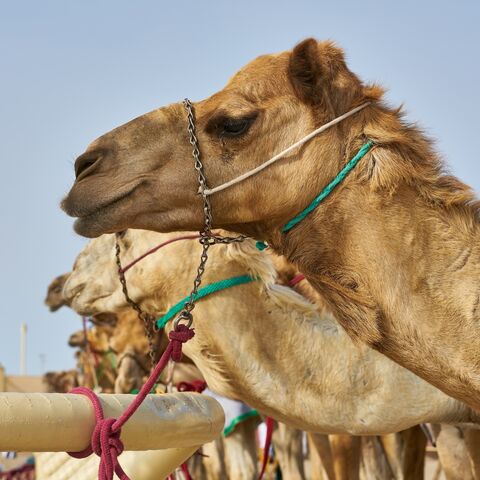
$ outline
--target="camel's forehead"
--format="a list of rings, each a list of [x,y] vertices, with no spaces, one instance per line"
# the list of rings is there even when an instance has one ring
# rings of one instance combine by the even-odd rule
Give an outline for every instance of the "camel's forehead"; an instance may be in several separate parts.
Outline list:
[[[283,53],[264,55],[258,57],[246,65],[231,77],[224,90],[228,91],[232,90],[242,92],[242,94],[248,97],[263,98],[261,97],[270,96],[279,90],[286,88],[288,84],[287,71],[288,60],[290,52],[281,52]]]

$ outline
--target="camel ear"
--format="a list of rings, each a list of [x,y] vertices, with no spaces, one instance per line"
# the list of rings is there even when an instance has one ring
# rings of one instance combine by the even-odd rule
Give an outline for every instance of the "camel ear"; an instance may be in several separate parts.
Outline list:
[[[343,113],[348,109],[355,96],[361,92],[361,84],[357,77],[346,67],[343,51],[331,42],[318,42],[312,38],[303,41],[294,48],[289,59],[288,70],[289,79],[298,98],[306,104],[317,107],[336,115]]]

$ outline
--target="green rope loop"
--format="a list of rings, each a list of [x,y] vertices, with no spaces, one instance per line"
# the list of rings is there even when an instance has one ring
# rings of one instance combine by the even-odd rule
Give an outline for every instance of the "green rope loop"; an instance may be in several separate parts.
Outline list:
[[[299,223],[321,203],[334,189],[338,184],[342,182],[349,173],[368,152],[373,147],[374,143],[373,141],[369,141],[363,145],[357,153],[343,168],[337,175],[321,192],[310,204],[310,205],[292,219],[280,230],[285,234]]]
[[[249,283],[258,279],[249,275],[244,275],[226,279],[209,284],[199,289],[197,293],[194,297],[195,302],[196,301],[219,291],[227,289],[235,286]],[[167,323],[180,313],[189,297],[190,296],[184,298],[168,310],[167,313],[157,320],[157,327],[160,329],[164,328]]]
[[[242,422],[250,418],[255,416],[259,416],[259,414],[257,410],[251,410],[247,412],[236,417],[224,428],[223,433],[225,437],[231,434],[237,425]]]

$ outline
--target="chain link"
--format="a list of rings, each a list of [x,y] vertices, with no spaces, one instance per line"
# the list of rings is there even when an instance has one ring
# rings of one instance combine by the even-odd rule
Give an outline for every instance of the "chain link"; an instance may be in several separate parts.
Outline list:
[[[188,299],[186,302],[182,311],[177,317],[174,322],[175,329],[181,321],[186,321],[189,328],[192,324],[193,320],[192,312],[195,306],[196,298],[205,270],[208,259],[208,251],[211,245],[218,244],[228,244],[242,242],[248,237],[241,235],[234,237],[228,237],[212,234],[213,219],[209,197],[204,193],[207,188],[207,182],[203,164],[201,158],[199,143],[196,134],[194,109],[192,104],[189,99],[185,99],[183,104],[187,113],[189,141],[192,147],[192,155],[194,158],[194,167],[198,175],[199,191],[202,198],[203,205],[204,227],[200,234],[199,242],[202,244],[202,251],[196,276],[193,283],[193,287]],[[117,233],[116,241],[115,252],[119,278],[125,298],[128,303],[136,312],[139,319],[143,322],[146,335],[149,343],[152,369],[155,363],[156,353],[153,338],[153,333],[157,331],[154,318],[142,310],[141,306],[129,296],[126,279],[123,271],[120,256],[120,246]]]
[[[192,154],[194,158],[194,167],[197,172],[199,187],[199,192],[202,198],[204,219],[204,228],[200,233],[200,237],[199,241],[202,245],[202,251],[196,277],[193,284],[193,288],[182,312],[179,314],[174,323],[175,327],[183,320],[186,320],[189,328],[192,324],[193,318],[191,313],[195,306],[196,296],[200,287],[208,258],[208,251],[211,245],[220,243],[227,244],[244,241],[246,237],[242,235],[235,237],[224,237],[212,234],[213,219],[210,201],[205,192],[208,188],[204,167],[202,162],[198,139],[196,135],[194,107],[187,97],[183,103],[185,109],[187,114],[189,141],[192,147]]]
[[[115,247],[115,252],[116,262],[118,269],[118,274],[124,296],[127,302],[134,310],[136,312],[139,319],[143,324],[145,334],[147,338],[149,346],[149,355],[152,370],[154,368],[156,360],[156,348],[154,338],[154,334],[158,331],[155,327],[155,318],[144,311],[139,304],[132,299],[129,295],[127,284],[124,272],[122,267],[120,255],[121,252],[119,240],[119,234],[116,234]]]

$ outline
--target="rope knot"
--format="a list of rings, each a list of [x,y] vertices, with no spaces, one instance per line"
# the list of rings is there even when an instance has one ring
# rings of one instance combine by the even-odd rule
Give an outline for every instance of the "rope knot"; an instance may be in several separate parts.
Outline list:
[[[108,418],[97,421],[92,435],[91,442],[93,452],[100,457],[105,454],[110,453],[111,456],[119,457],[124,450],[124,445],[120,438],[121,429],[113,430],[113,425],[117,420],[114,418]]]
[[[112,480],[115,473],[121,480],[128,480],[128,477],[123,470],[118,461],[118,456],[124,451],[124,445],[120,438],[121,430],[120,426],[114,427],[117,420],[114,418],[104,418],[103,408],[99,399],[95,393],[87,388],[83,387],[78,387],[69,392],[84,395],[91,401],[94,410],[96,422],[91,438],[91,443],[87,448],[80,452],[68,452],[73,458],[86,458],[93,452],[100,457],[100,461],[98,475],[99,480]]]
[[[190,340],[195,334],[194,329],[190,328],[186,325],[182,324],[178,324],[175,329],[169,333],[169,338],[171,342],[172,346],[172,350],[171,357],[173,361],[179,362],[182,357],[182,344]]]

